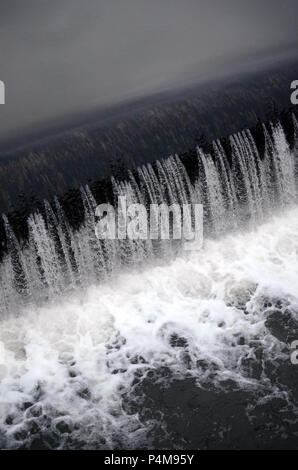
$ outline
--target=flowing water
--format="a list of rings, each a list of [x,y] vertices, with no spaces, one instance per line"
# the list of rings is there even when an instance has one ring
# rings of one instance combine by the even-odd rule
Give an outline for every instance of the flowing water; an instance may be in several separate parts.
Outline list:
[[[298,367],[291,363],[291,342],[298,338],[298,257],[297,145],[290,151],[282,126],[278,125],[270,133],[264,126],[265,152],[261,159],[250,131],[245,131],[231,137],[232,161],[228,160],[220,141],[214,142],[214,158],[198,149],[198,177],[193,185],[182,163],[177,156],[141,168],[124,183],[113,180],[114,196],[126,195],[129,201],[143,203],[202,203],[204,207],[205,246],[198,252],[186,252],[171,241],[98,240],[94,234],[96,202],[88,186],[81,190],[85,214],[84,224],[76,231],[71,228],[57,199],[54,208],[46,201],[43,214],[35,212],[28,218],[29,236],[27,241],[18,241],[4,215],[8,251],[0,267],[1,284],[0,291],[1,318],[0,333],[0,448],[211,448],[298,447],[297,399]]]

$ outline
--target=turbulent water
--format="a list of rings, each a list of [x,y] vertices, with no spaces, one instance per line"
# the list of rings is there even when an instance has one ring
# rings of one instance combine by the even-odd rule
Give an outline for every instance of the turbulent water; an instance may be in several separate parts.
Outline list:
[[[29,219],[29,241],[20,244],[5,217],[8,251],[1,264],[0,395],[0,448],[239,448],[298,447],[297,397],[298,367],[291,363],[291,342],[298,338],[298,226],[296,147],[291,151],[282,128],[279,124],[270,134],[265,128],[265,154],[261,159],[249,130],[230,138],[233,156],[231,165],[219,141],[214,144],[215,159],[198,149],[199,179],[192,185],[179,157],[174,157],[139,169],[137,179],[131,175],[130,181],[114,184],[115,197],[125,193],[132,202],[153,203],[203,203],[205,210],[205,242],[200,252],[185,252],[169,241],[98,241],[94,235],[94,211],[96,203],[88,187],[82,190],[86,221],[78,232],[71,229],[57,200],[55,209],[45,202],[45,216],[35,213]]]

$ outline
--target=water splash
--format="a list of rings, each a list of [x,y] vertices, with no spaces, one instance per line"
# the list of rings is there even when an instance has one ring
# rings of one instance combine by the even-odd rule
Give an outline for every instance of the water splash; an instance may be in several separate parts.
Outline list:
[[[220,141],[213,142],[214,155],[205,154],[202,149],[197,148],[197,179],[192,183],[180,158],[176,155],[138,168],[135,175],[129,172],[127,181],[112,180],[115,205],[119,196],[126,196],[128,203],[140,203],[148,207],[152,204],[183,204],[204,203],[204,236],[220,236],[230,230],[240,229],[245,224],[253,226],[264,219],[278,207],[286,207],[297,202],[297,120],[293,117],[295,145],[291,151],[281,124],[273,125],[270,133],[263,125],[265,148],[264,155],[260,156],[252,134],[247,130],[231,136],[232,161],[231,164]],[[97,203],[88,185],[80,189],[84,213],[84,222],[78,230],[72,229],[56,197],[53,206],[45,200],[43,214],[35,211],[28,219],[28,240],[19,242],[14,234],[7,217],[3,215],[6,237],[7,251],[0,266],[1,287],[0,292],[1,317],[18,312],[30,302],[34,303],[53,298],[68,290],[91,285],[106,279],[121,268],[140,264],[145,260],[168,259],[174,256],[180,248],[176,240],[98,240],[95,235],[95,210]],[[119,212],[121,219],[121,206]]]

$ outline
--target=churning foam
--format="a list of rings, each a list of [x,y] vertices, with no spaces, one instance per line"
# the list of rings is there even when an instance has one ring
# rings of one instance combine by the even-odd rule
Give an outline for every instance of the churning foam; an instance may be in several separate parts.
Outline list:
[[[137,439],[146,431],[146,424],[140,423],[137,415],[127,415],[122,407],[122,394],[130,391],[136,374],[140,377],[162,366],[167,366],[178,376],[193,375],[200,385],[212,381],[218,388],[229,378],[243,388],[270,387],[273,393],[280,393],[279,389],[264,373],[257,379],[246,372],[243,359],[254,357],[254,344],[259,343],[267,360],[291,361],[284,351],[284,344],[271,334],[264,323],[272,308],[263,299],[279,299],[296,320],[298,315],[298,207],[272,219],[251,232],[231,234],[220,240],[206,240],[202,251],[184,254],[166,266],[148,266],[145,270],[122,273],[111,281],[88,288],[58,302],[24,310],[17,318],[11,317],[1,322],[0,341],[0,442],[2,437],[4,447],[19,447],[34,437],[34,426],[45,434],[59,436],[60,447],[67,447],[69,436],[78,445],[112,447],[115,432]],[[209,367],[201,368],[198,361],[206,361]]]

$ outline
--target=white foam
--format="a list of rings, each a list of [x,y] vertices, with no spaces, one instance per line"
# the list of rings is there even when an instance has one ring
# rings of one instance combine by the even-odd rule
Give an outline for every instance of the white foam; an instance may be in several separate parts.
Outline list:
[[[218,384],[230,377],[244,387],[260,387],[268,378],[255,379],[246,375],[241,365],[241,359],[253,354],[249,341],[258,338],[268,357],[282,356],[282,344],[265,328],[266,310],[261,301],[264,297],[284,299],[293,312],[298,312],[298,208],[294,208],[248,233],[231,234],[220,240],[207,240],[202,251],[187,253],[167,266],[149,267],[141,272],[124,273],[108,283],[91,287],[59,302],[25,310],[17,317],[12,317],[1,322],[0,339],[0,426],[8,435],[13,446],[15,433],[30,421],[29,414],[19,409],[24,402],[40,402],[45,414],[51,416],[53,428],[63,418],[73,430],[73,436],[94,442],[104,433],[108,443],[113,429],[123,427],[131,433],[138,429],[138,417],[127,416],[121,407],[121,393],[130,389],[136,370],[146,370],[166,365],[177,374],[192,374],[202,384],[213,370],[212,380]],[[173,334],[186,339],[188,348],[173,343]],[[211,369],[204,370],[197,366],[198,359],[206,359]],[[8,415],[13,417],[13,424],[5,424]],[[238,344],[239,337],[244,337],[244,344]]]

